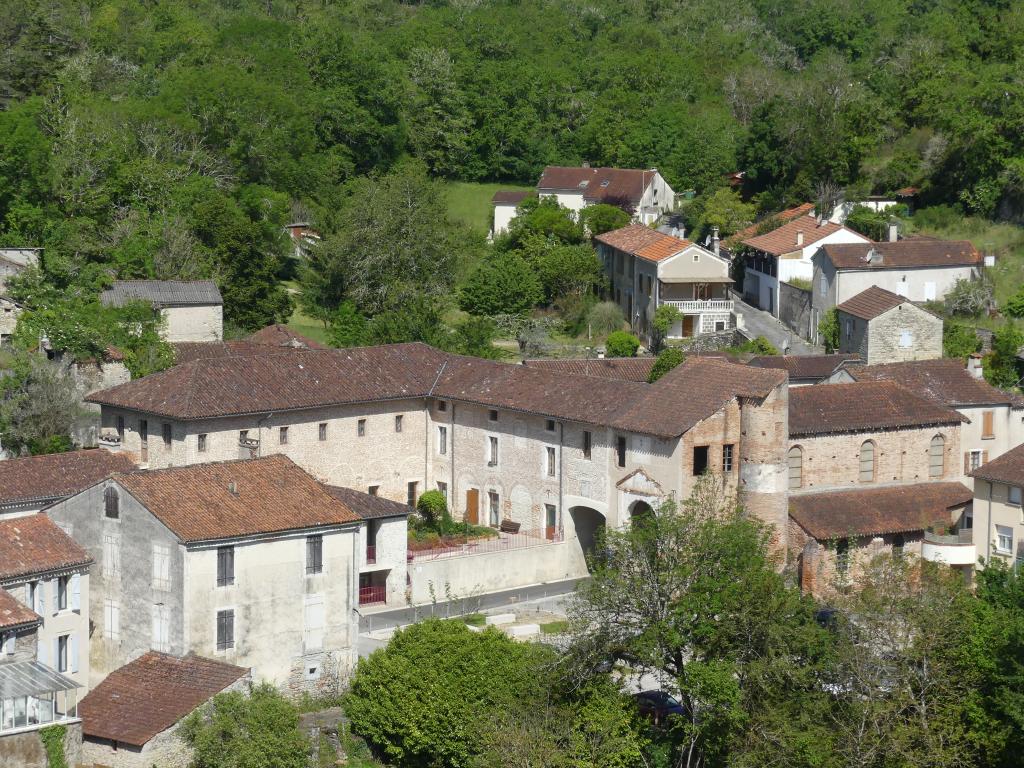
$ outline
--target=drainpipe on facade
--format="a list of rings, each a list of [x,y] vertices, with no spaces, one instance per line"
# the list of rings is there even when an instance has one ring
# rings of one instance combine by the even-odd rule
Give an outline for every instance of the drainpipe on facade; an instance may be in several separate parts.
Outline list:
[[[449,430],[450,467],[451,497],[454,500],[457,494],[457,489],[455,483],[455,413],[456,403],[451,400]],[[463,511],[464,522],[468,524],[468,510]]]
[[[560,539],[564,539],[563,532],[564,496],[564,423],[560,422],[559,439],[559,451],[558,456],[559,468],[559,495],[557,513],[557,527]]]
[[[257,454],[257,458],[262,458],[262,447],[263,443],[262,436],[262,425],[274,415],[273,412],[268,412],[265,417],[257,421],[257,437],[258,441]]]

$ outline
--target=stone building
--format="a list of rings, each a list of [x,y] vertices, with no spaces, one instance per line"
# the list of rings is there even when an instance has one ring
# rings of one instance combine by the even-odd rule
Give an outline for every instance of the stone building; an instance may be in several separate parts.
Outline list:
[[[47,516],[73,530],[74,537],[95,559],[90,602],[96,626],[91,645],[92,684],[151,649],[179,656],[191,652],[251,668],[256,679],[268,681],[293,693],[335,693],[354,662],[357,622],[353,604],[359,570],[357,555],[359,517],[283,455],[266,458],[117,474],[46,509]]]
[[[19,458],[0,461],[0,519],[30,515],[50,504],[80,491],[115,472],[129,471],[136,468],[129,454],[99,449],[93,449]]]
[[[868,365],[942,358],[943,319],[911,303],[908,299],[876,286],[872,286],[836,306],[839,329],[839,349],[841,353],[855,353]]]
[[[148,303],[159,313],[162,321],[162,335],[167,342],[201,342],[220,341],[223,337],[223,299],[214,281],[184,281],[132,280],[128,281],[115,281],[110,288],[102,292],[100,298],[102,303],[109,306],[121,306],[132,301],[140,301]]]
[[[150,651],[111,673],[79,703],[79,713],[82,723],[81,763],[116,768],[189,768],[194,754],[179,732],[179,725],[184,718],[219,693],[230,691],[249,692],[251,681],[250,670],[192,654],[181,657]]]

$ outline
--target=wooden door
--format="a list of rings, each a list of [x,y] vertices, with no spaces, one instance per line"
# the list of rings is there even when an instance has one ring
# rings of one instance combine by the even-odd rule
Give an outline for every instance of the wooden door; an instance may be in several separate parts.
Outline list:
[[[682,337],[692,337],[694,334],[694,325],[695,315],[684,315],[682,319]]]
[[[468,489],[466,493],[466,521],[472,525],[479,525],[479,489]]]

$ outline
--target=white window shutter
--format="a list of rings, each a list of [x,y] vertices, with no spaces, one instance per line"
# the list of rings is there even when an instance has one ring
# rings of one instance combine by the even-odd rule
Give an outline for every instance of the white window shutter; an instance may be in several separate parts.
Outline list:
[[[72,633],[69,637],[69,668],[72,673],[77,673],[79,670],[79,652],[78,639],[76,634]]]
[[[156,605],[152,605],[152,643],[153,647],[159,647],[160,629],[159,607]]]
[[[70,608],[75,611],[79,611],[81,597],[80,593],[81,585],[81,579],[80,574],[76,573],[71,578],[71,585]]]
[[[59,612],[59,579],[53,579],[50,583],[51,587],[50,592],[52,600],[52,613],[55,617]]]
[[[46,649],[46,643],[41,639],[37,639],[37,661],[42,664],[47,664]]]
[[[42,616],[45,612],[46,597],[45,595],[47,582],[42,580],[37,583],[37,603],[36,612]]]
[[[3,641],[1,645],[4,653],[11,656],[15,650],[15,632],[9,632],[2,636]]]

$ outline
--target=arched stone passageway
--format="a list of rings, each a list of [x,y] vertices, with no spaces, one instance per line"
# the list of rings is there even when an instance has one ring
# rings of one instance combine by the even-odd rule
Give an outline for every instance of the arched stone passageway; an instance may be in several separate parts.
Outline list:
[[[655,513],[650,504],[645,501],[637,501],[629,506],[630,524],[635,527],[653,519]]]
[[[604,516],[593,508],[581,506],[570,507],[570,515],[576,539],[580,549],[580,554],[584,557],[589,557],[594,553],[599,532],[605,528],[606,524]]]

